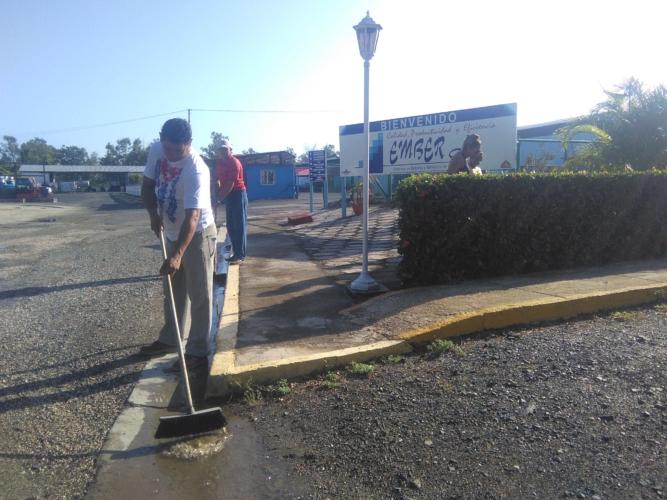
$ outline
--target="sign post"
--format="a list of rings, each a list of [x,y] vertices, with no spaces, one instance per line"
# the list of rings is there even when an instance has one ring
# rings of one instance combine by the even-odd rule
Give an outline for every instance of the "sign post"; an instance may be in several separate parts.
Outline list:
[[[347,209],[347,202],[346,181],[346,177],[341,177],[341,201],[340,199],[342,213],[342,217],[345,218],[346,217]]]
[[[327,166],[326,151],[325,153],[325,166],[324,170],[323,187],[323,200],[324,208],[327,209],[329,205],[328,200],[328,183]]]
[[[323,182],[323,201],[326,207],[327,198],[326,173],[326,156],[324,150],[314,150],[308,152],[309,174],[311,190],[311,199],[310,197],[311,213],[313,210],[313,183],[318,182]]]
[[[309,211],[312,213],[314,211],[313,202],[313,198],[314,194],[313,189],[313,184],[311,180],[309,183]]]

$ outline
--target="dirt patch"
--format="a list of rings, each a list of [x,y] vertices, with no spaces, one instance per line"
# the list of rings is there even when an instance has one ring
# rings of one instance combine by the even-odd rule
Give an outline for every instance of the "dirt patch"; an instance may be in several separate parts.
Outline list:
[[[295,474],[311,485],[310,497],[375,498],[660,498],[664,493],[667,474],[667,418],[665,396],[667,381],[667,313],[664,307],[644,307],[623,315],[624,322],[611,315],[557,324],[504,331],[467,338],[460,345],[463,351],[437,349],[380,362],[364,377],[354,376],[346,370],[290,386],[290,392],[279,398],[266,395],[258,406],[243,408],[276,456],[288,462]]]

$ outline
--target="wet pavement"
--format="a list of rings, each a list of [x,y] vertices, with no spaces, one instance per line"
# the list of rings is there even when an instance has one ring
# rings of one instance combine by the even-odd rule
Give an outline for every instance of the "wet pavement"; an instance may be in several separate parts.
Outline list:
[[[288,230],[296,237],[299,245],[311,260],[315,261],[330,275],[334,276],[339,283],[346,283],[354,279],[359,274],[362,258],[362,217],[351,215],[351,210],[347,210],[348,216],[343,218],[339,208],[315,212],[313,223],[295,226]],[[398,209],[376,205],[370,207],[368,229],[369,269],[376,279],[389,289],[398,289],[401,285],[395,272],[400,258],[398,251]]]

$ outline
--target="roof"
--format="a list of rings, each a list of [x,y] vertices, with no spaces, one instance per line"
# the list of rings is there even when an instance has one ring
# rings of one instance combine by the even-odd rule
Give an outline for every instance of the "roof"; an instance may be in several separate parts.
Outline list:
[[[269,152],[249,154],[234,154],[241,161],[244,166],[249,165],[279,165],[294,166],[295,156],[286,151],[275,151],[273,152]]]
[[[19,174],[36,173],[122,173],[143,173],[145,167],[143,165],[139,166],[120,166],[98,165],[51,165],[29,164],[27,165],[21,165],[19,169]]]
[[[570,118],[568,119],[564,119],[532,125],[517,127],[517,135],[519,139],[525,139],[553,135],[555,131],[568,125],[570,125],[578,121],[578,118]]]
[[[235,157],[239,159],[244,167],[264,165],[293,167],[294,165],[295,157],[287,151],[276,151],[272,152],[268,152],[248,154],[234,154]],[[216,158],[209,158],[202,155],[202,157],[209,167],[210,168],[214,168],[216,164]]]

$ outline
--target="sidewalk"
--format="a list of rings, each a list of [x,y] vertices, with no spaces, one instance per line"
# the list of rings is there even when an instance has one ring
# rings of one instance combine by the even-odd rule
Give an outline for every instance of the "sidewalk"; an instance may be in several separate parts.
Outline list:
[[[606,309],[654,301],[667,293],[667,260],[620,264],[606,267],[468,282],[459,285],[422,287],[400,290],[395,272],[399,259],[397,251],[397,211],[375,207],[369,215],[369,267],[376,278],[394,291],[363,302],[349,294],[345,286],[359,273],[361,260],[360,217],[350,216],[342,220],[340,209],[316,212],[313,223],[291,227],[283,225],[289,212],[299,210],[298,201],[251,204],[249,238],[249,257],[242,266],[231,266],[228,273],[224,308],[207,389],[209,396],[221,396],[248,383],[266,383],[283,378],[296,377],[350,363],[410,351],[415,343],[525,323],[570,317]]]

